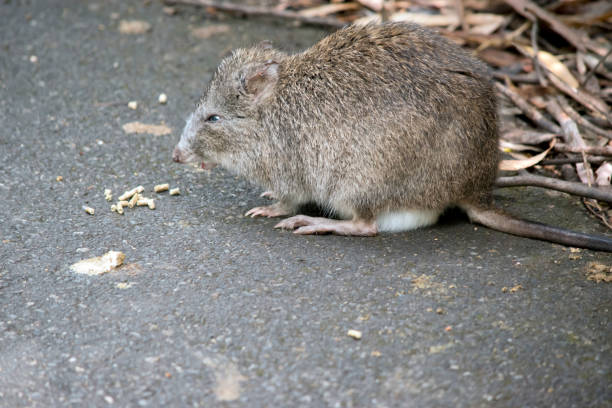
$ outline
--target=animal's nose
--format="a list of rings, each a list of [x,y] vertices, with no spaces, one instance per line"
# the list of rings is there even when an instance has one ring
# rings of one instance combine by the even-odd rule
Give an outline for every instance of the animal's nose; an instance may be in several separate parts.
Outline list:
[[[178,147],[176,147],[174,148],[172,156],[173,161],[180,163],[182,159],[181,156],[181,152]]]

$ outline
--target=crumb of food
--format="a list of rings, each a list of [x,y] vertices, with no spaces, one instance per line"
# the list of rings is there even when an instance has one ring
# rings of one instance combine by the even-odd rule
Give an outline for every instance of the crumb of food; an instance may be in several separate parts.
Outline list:
[[[141,193],[144,191],[144,187],[140,185],[138,186],[125,192],[120,196],[119,197],[119,201],[129,200],[133,195],[137,193]]]
[[[446,326],[444,330],[444,331],[448,332],[452,331],[452,326]]]
[[[137,201],[137,205],[140,206],[147,206],[152,210],[156,209],[155,208],[155,204],[154,199],[143,197],[142,197]]]
[[[151,29],[151,24],[145,21],[137,20],[121,20],[118,29],[121,34],[143,34]]]
[[[31,55],[29,59],[31,63],[37,63],[38,61],[38,57],[35,55]]]
[[[161,93],[158,98],[158,102],[161,104],[166,104],[168,99],[167,95],[165,93]]]
[[[502,287],[501,290],[504,294],[505,293],[508,291],[508,288],[506,287]]]
[[[112,201],[112,191],[109,189],[105,189],[104,192],[104,196],[107,201]]]
[[[63,177],[61,176],[57,176],[56,179],[57,182],[59,182],[63,181]]]
[[[133,208],[141,197],[141,196],[137,191],[131,198],[128,202],[128,206],[129,208]]]
[[[231,31],[230,26],[223,24],[217,24],[215,25],[209,25],[197,28],[193,28],[191,31],[191,35],[199,39],[207,39],[214,36],[227,33]]]
[[[138,107],[138,102],[136,101],[129,101],[128,103],[128,107],[133,110],[136,110]]]
[[[441,308],[437,308],[436,311],[436,313],[442,315],[440,314],[444,314],[444,310]]]
[[[158,193],[166,191],[170,190],[169,189],[169,185],[168,183],[164,183],[164,184],[155,185],[154,188],[154,192]]]
[[[94,208],[88,206],[84,206],[82,207],[85,212],[91,215],[94,215],[95,211]]]
[[[518,284],[519,285],[516,285],[511,288],[510,289],[510,293],[514,293],[518,291],[523,289],[522,285]]]
[[[130,134],[134,133],[139,134],[147,133],[156,136],[160,136],[169,134],[173,131],[170,128],[162,123],[161,125],[157,125],[147,124],[136,121],[137,122],[130,122],[123,125],[122,127],[125,133]]]
[[[598,283],[602,282],[607,283],[612,282],[612,266],[596,262],[590,262],[587,267],[586,275],[588,280]]]
[[[116,284],[116,287],[119,289],[127,289],[131,287],[132,285],[132,283],[122,282],[120,282]]]
[[[100,275],[109,272],[122,264],[125,258],[125,254],[118,251],[110,251],[101,256],[82,260],[72,265],[70,269],[79,274],[94,275]]]
[[[117,213],[123,215],[124,213],[124,209],[123,211],[124,204],[123,206],[124,201],[119,201],[116,205],[116,211]]]
[[[170,189],[169,193],[171,196],[180,195],[180,190],[177,186],[177,188]]]
[[[354,338],[352,339],[360,340],[362,337],[362,332],[358,330],[350,329],[347,333],[348,336]]]

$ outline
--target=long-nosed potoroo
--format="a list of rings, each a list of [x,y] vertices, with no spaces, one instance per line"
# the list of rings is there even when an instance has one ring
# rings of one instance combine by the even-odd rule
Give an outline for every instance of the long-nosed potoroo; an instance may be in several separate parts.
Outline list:
[[[612,239],[584,234],[517,219],[502,212],[493,205],[492,190],[499,163],[496,100],[489,71],[484,64],[441,36],[414,24],[388,23],[380,25],[351,26],[337,31],[301,53],[289,55],[264,44],[246,49],[239,49],[222,61],[196,109],[191,116],[173,153],[176,162],[201,162],[205,168],[218,164],[272,191],[278,200],[275,204],[251,209],[246,215],[271,217],[290,216],[275,226],[301,234],[329,233],[370,236],[382,231],[402,231],[434,224],[448,207],[461,207],[472,221],[507,233],[569,245],[612,252]],[[341,219],[295,215],[301,204],[313,202]]]

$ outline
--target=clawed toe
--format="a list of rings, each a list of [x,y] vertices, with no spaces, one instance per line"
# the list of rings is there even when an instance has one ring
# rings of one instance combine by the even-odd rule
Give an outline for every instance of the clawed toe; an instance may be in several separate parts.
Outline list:
[[[245,213],[245,216],[253,218],[257,216],[261,216],[270,218],[273,217],[278,217],[287,215],[288,213],[287,208],[278,203],[268,206],[257,207],[253,208]]]

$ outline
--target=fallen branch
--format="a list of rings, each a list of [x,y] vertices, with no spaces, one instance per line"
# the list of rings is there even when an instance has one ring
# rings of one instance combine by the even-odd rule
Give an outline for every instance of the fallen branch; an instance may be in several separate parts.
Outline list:
[[[575,121],[580,125],[585,128],[596,134],[607,138],[612,140],[612,132],[601,128],[595,125],[582,116],[575,110],[573,109],[567,101],[562,95],[558,95],[557,100],[563,110]]]
[[[608,188],[604,189],[596,187],[590,187],[582,183],[576,182],[571,182],[527,173],[518,176],[500,177],[496,180],[495,187],[502,188],[520,186],[532,186],[545,188],[568,193],[573,195],[590,198],[612,203],[612,189]]]
[[[513,91],[508,87],[496,82],[495,85],[498,90],[512,101],[527,117],[539,126],[553,133],[560,134],[562,129],[547,119],[528,102],[517,93]]]
[[[551,73],[549,73],[548,77],[551,83],[561,91],[586,107],[603,115],[608,122],[612,124],[612,118],[610,115],[610,109],[607,104],[603,100],[580,89],[576,89],[571,87]]]
[[[566,142],[568,147],[574,149],[579,149],[579,153],[581,153],[583,158],[583,163],[578,163],[575,165],[577,173],[582,182],[589,185],[593,184],[595,179],[590,165],[586,159],[586,154],[584,150],[587,146],[579,132],[576,122],[571,119],[561,108],[555,99],[550,98],[545,106],[547,110],[557,121],[561,125],[563,138]]]
[[[612,157],[612,147],[604,146],[571,146],[567,144],[560,143],[554,146],[554,150],[558,152],[569,153],[581,153]]]
[[[574,156],[572,157],[558,158],[542,160],[539,164],[542,165],[557,165],[568,164],[581,163],[583,162],[583,158],[579,156]],[[610,161],[610,159],[606,157],[598,156],[588,156],[586,159],[589,163],[594,164],[600,164],[607,161]]]
[[[245,15],[250,16],[266,16],[297,21],[307,24],[328,27],[339,28],[345,26],[346,24],[336,19],[328,18],[305,16],[296,12],[244,5],[225,2],[206,0],[164,0],[164,3],[171,5],[174,4],[186,4],[204,7],[228,13]]]
[[[547,23],[551,28],[579,50],[584,52],[586,49],[584,40],[577,32],[559,20],[554,14],[549,12],[528,0],[505,0],[505,2],[515,9],[520,14],[529,19],[533,17],[531,13]]]

